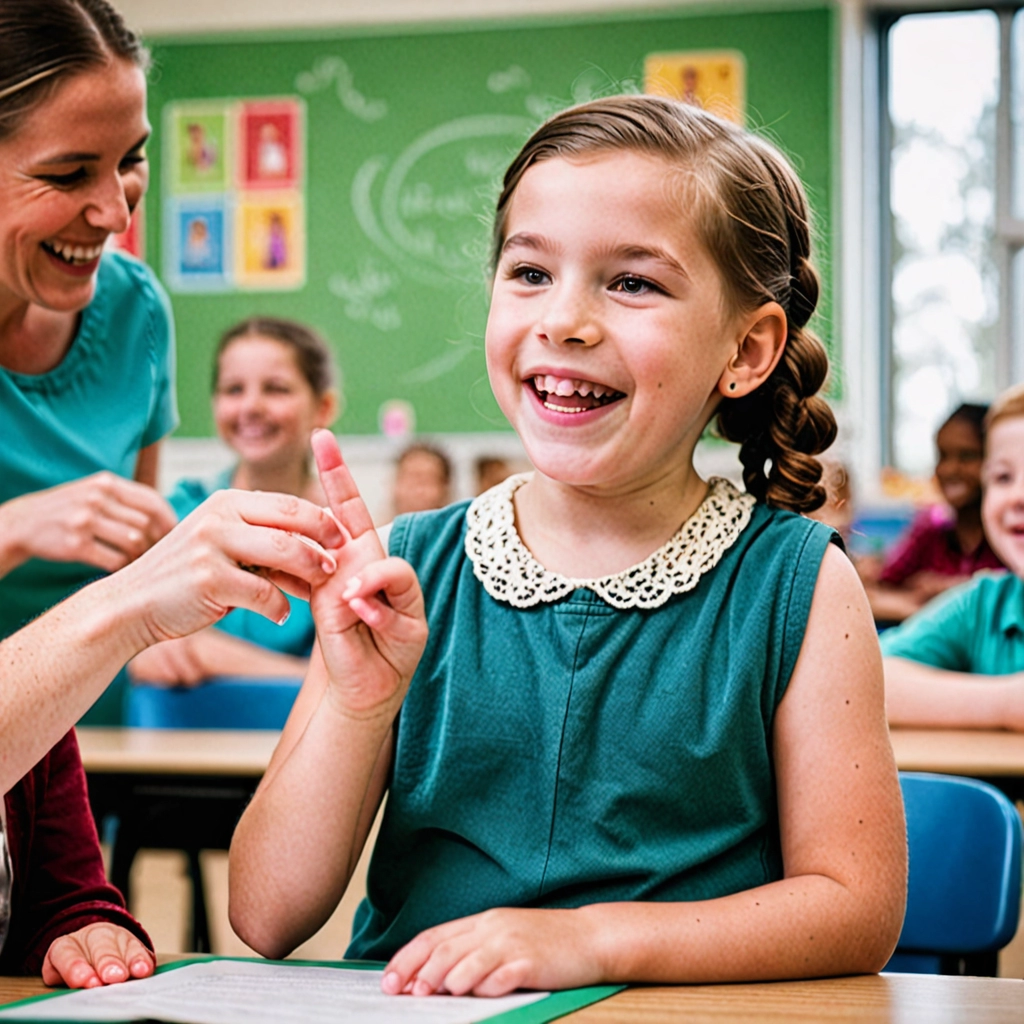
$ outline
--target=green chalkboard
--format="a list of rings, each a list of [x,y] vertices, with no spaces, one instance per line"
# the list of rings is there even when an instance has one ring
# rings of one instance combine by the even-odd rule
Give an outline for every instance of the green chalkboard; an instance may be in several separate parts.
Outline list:
[[[832,203],[833,13],[822,6],[789,11],[644,14],[599,19],[330,32],[282,39],[235,37],[181,41],[151,41],[155,63],[150,92],[150,121],[160,127],[165,104],[186,100],[301,96],[306,103],[308,256],[305,286],[295,291],[172,294],[178,334],[181,436],[212,434],[208,398],[211,353],[219,331],[243,316],[264,312],[311,321],[331,339],[344,372],[346,408],[338,428],[346,433],[375,433],[381,404],[396,398],[412,403],[420,432],[478,432],[505,427],[486,381],[482,346],[487,302],[484,270],[491,208],[504,167],[532,128],[554,110],[593,96],[642,87],[644,57],[651,52],[680,50],[737,50],[745,56],[748,120],[764,128],[794,158],[809,190],[820,238],[818,256],[828,285]],[[159,130],[151,145],[152,185],[147,201],[146,254],[153,267],[161,268],[161,159]],[[818,329],[830,336],[828,286]]]

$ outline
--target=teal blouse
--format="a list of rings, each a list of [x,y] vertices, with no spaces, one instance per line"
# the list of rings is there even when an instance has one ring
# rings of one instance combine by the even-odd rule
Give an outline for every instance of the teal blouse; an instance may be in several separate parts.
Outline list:
[[[519,608],[492,596],[480,580],[496,572],[467,556],[467,504],[397,519],[390,537],[390,552],[412,562],[427,599],[430,638],[399,715],[388,799],[368,878],[368,895],[357,911],[348,957],[386,959],[425,927],[497,906],[568,908],[602,901],[693,900],[723,896],[782,877],[782,865],[772,758],[772,723],[800,651],[820,563],[834,532],[801,516],[757,505],[720,559],[689,588],[654,607],[617,608],[586,585],[571,587],[565,596]],[[708,529],[699,529],[692,546],[695,559],[708,547]],[[642,572],[632,574],[636,588],[649,594]]]
[[[981,572],[965,583],[936,598],[898,627],[887,630],[880,637],[882,652],[885,657],[900,657],[944,670],[987,675],[1002,675],[1024,671],[1024,583],[1010,572]]]
[[[309,657],[315,640],[315,627],[308,602],[286,594],[290,608],[289,618],[282,626],[248,609],[235,609],[215,624],[218,629],[269,650],[298,657]],[[179,482],[168,499],[179,519],[183,519],[209,497],[215,490],[230,488],[234,470],[227,470],[211,481],[196,479],[184,479]]]
[[[106,470],[132,479],[139,451],[166,436],[178,424],[173,380],[174,338],[170,305],[154,274],[143,264],[121,253],[104,253],[98,272],[94,299],[82,312],[78,330],[64,359],[53,370],[36,376],[0,369],[0,503]],[[0,638],[6,637],[101,573],[95,566],[32,559],[0,579]],[[113,724],[120,720],[120,686],[111,689],[90,720],[91,724]]]

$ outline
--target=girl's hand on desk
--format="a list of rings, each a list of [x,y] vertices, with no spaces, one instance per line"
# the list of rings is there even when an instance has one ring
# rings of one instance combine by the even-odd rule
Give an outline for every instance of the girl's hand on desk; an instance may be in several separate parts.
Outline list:
[[[335,438],[328,430],[313,433],[312,444],[321,480],[331,511],[345,533],[345,541],[331,552],[338,564],[337,572],[311,589],[310,601],[321,651],[330,677],[334,698],[346,713],[358,715],[372,714],[389,705],[396,711],[421,656],[428,635],[423,598],[414,570],[405,560],[387,557],[372,523],[372,519],[343,460]]]
[[[424,931],[394,955],[385,970],[382,986],[384,993],[423,996],[444,992],[454,995],[501,996],[520,988],[545,990],[578,987],[601,982],[602,975],[593,946],[594,930],[577,910],[499,908],[446,923]]]
[[[321,584],[335,570],[337,562],[330,551],[342,543],[342,532],[328,511],[291,495],[223,489],[213,494],[146,555],[104,582],[108,588],[122,592],[142,632],[139,649],[160,641],[186,636],[218,620],[234,607],[247,607],[278,623],[289,613],[288,601],[279,588],[308,599],[311,587]]]
[[[0,520],[9,556],[0,559],[0,574],[34,557],[59,562],[80,562],[113,572],[132,562],[170,531],[176,523],[176,516],[168,503],[152,488],[109,472],[101,472],[76,481],[14,498],[0,507]]]
[[[91,988],[149,976],[153,973],[155,966],[154,956],[133,934],[123,927],[107,922],[97,922],[58,938],[51,944],[42,967],[42,981],[49,986],[65,985],[70,988]]]

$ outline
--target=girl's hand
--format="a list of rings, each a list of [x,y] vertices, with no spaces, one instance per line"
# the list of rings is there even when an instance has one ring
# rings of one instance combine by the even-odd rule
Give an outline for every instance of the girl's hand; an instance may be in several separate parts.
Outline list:
[[[151,975],[155,968],[155,957],[133,934],[123,927],[108,922],[97,922],[58,938],[50,945],[42,967],[42,982],[51,987],[63,984],[70,988],[90,988],[123,982],[131,978],[142,978]]]
[[[24,495],[6,502],[0,509],[0,524],[7,554],[0,558],[0,575],[33,557],[58,562],[83,562],[111,573],[132,562],[170,531],[176,522],[176,516],[168,503],[152,488],[109,472],[101,472],[70,483]]]
[[[342,544],[330,552],[337,561],[337,572],[311,588],[310,601],[321,649],[331,682],[330,697],[345,714],[363,716],[397,710],[428,639],[424,603],[416,574],[406,561],[386,556],[368,512],[331,432],[323,430],[313,433],[312,444],[322,484],[331,511],[347,537]]]
[[[579,910],[553,910],[498,908],[443,924],[422,932],[393,956],[383,974],[382,989],[386,994],[423,996],[445,992],[454,995],[503,996],[517,989],[563,989],[598,983],[603,979],[595,947],[595,932]]]
[[[131,608],[141,634],[137,640],[137,651],[157,642],[186,636],[216,621],[234,607],[247,607],[279,623],[289,612],[288,601],[279,588],[308,599],[311,586],[320,585],[338,564],[330,551],[342,543],[342,531],[329,512],[295,496],[272,493],[221,490],[211,496],[151,550],[129,566],[103,581],[108,591],[117,591]]]

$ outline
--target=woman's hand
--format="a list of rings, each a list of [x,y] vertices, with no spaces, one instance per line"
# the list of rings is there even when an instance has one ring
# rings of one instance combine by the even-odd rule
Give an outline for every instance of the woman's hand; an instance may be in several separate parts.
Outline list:
[[[152,488],[104,471],[67,484],[20,496],[0,506],[0,576],[33,557],[58,562],[82,562],[112,573],[132,562],[170,531],[176,522],[175,514],[168,503]]]
[[[97,922],[58,938],[50,945],[42,967],[42,981],[49,986],[65,985],[70,988],[90,988],[123,982],[131,978],[143,978],[152,974],[155,967],[154,956],[137,937],[123,927],[107,922]]]
[[[224,490],[214,493],[149,552],[102,583],[130,609],[137,651],[157,642],[183,637],[217,621],[234,607],[245,607],[282,623],[289,613],[289,603],[279,587],[308,600],[311,586],[321,584],[338,566],[332,550],[342,545],[343,533],[330,513],[309,502],[286,494]]]
[[[374,715],[383,710],[393,714],[401,701],[424,648],[428,632],[421,590],[413,568],[402,559],[386,557],[368,512],[331,432],[324,430],[313,433],[312,444],[322,484],[331,511],[345,533],[345,541],[330,552],[337,561],[337,571],[311,588],[310,601],[317,629],[318,639],[332,685],[328,691],[339,710],[357,716]]]
[[[445,992],[455,995],[500,996],[518,989],[563,989],[598,983],[603,979],[594,944],[595,930],[580,910],[555,910],[498,908],[443,924],[422,932],[393,956],[384,973],[382,988],[386,994],[423,996]]]

